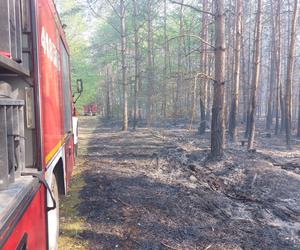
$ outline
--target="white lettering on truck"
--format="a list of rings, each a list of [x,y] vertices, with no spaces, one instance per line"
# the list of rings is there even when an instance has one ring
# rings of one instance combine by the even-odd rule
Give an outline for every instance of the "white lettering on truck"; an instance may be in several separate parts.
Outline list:
[[[60,57],[59,52],[55,45],[52,41],[45,29],[46,28],[42,27],[41,42],[41,43],[44,53],[47,57],[60,72]]]

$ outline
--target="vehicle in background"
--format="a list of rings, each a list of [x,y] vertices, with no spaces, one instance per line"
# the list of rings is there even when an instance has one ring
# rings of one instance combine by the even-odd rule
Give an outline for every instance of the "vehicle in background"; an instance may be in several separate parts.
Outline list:
[[[53,0],[1,0],[0,5],[0,131],[0,249],[6,250],[17,249],[39,250],[48,249],[57,249],[59,230],[59,195],[67,192],[74,164],[74,152],[76,147],[78,132],[78,120],[75,116],[75,110],[71,90],[70,64],[69,51],[62,25]],[[80,79],[77,83],[77,93],[82,93],[82,83]]]
[[[83,112],[85,116],[96,116],[97,114],[97,104],[95,103],[89,103],[91,104],[84,105],[83,108]]]

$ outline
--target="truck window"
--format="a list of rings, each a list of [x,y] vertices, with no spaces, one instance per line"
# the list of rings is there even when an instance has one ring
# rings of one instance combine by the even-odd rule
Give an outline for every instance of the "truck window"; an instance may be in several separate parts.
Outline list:
[[[64,105],[64,132],[67,133],[71,131],[72,130],[71,125],[72,114],[71,103],[71,99],[70,78],[70,73],[69,56],[63,42],[61,40],[62,68],[62,86]]]

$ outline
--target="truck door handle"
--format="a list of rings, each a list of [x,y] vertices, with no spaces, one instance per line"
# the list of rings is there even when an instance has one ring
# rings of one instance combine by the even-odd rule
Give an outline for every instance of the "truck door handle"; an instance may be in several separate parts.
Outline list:
[[[41,174],[35,173],[30,173],[24,172],[20,174],[22,175],[20,176],[32,176],[33,178],[37,178],[39,181],[39,183],[43,184],[46,189],[50,194],[51,200],[52,198],[53,206],[51,207],[47,207],[47,210],[48,212],[52,210],[56,209],[57,205],[55,199],[51,190],[51,189],[46,181],[46,180]]]

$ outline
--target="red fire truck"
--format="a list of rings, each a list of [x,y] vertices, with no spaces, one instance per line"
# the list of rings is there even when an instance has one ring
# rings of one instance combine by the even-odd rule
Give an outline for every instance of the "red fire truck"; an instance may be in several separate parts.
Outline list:
[[[86,116],[96,116],[97,112],[97,104],[95,103],[91,103],[83,106],[84,114]]]
[[[0,7],[0,249],[6,250],[19,249],[57,249],[57,244],[59,229],[59,194],[66,194],[74,164],[74,149],[77,142],[77,120],[74,116],[74,111],[70,79],[69,51],[62,26],[54,4],[52,0],[0,0]],[[82,81],[78,81],[78,92],[82,92]]]

